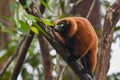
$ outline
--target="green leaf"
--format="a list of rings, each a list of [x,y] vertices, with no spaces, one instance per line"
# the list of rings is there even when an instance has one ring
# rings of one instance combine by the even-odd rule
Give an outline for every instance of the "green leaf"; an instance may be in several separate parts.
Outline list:
[[[39,31],[43,33],[43,35],[48,36],[48,35],[37,23],[33,23],[33,27],[34,25]]]
[[[105,2],[103,3],[106,8],[108,8],[110,5],[111,4],[107,1],[103,1]]]
[[[114,28],[114,31],[119,31],[120,30],[120,26],[118,26]]]
[[[0,31],[4,32],[12,34],[11,33],[11,31],[4,25],[0,22],[1,31],[0,29]]]
[[[26,34],[27,33],[29,28],[28,24],[21,20],[19,20],[20,26],[21,24],[20,30],[24,33]]]
[[[31,5],[32,1],[33,0],[25,0],[26,2],[26,4],[22,7],[27,8]]]
[[[38,54],[35,54],[33,55],[28,58],[33,59],[35,60],[30,60],[29,62],[33,68],[37,67],[38,66],[40,62],[39,63],[39,58],[40,58]]]
[[[49,21],[51,20],[46,19],[44,19],[42,20],[45,25],[49,26],[53,26],[55,25],[51,22]]]
[[[29,20],[33,21],[31,22],[36,22],[36,17],[32,15],[28,14],[23,15]]]
[[[60,6],[62,11],[64,12],[65,0],[60,0]]]
[[[44,1],[46,0],[39,0],[43,6],[44,6],[50,11],[53,13],[55,12],[50,8],[51,7],[47,4],[49,3]]]
[[[16,1],[16,3],[14,2],[10,2],[10,9],[12,10],[19,9],[19,5]]]
[[[27,75],[29,75],[26,69],[24,67],[21,72],[22,77],[25,79],[27,78]]]
[[[6,70],[6,71],[2,77],[0,77],[0,80],[9,80],[11,75],[11,71]]]
[[[34,33],[38,35],[39,33],[38,29],[36,27],[32,26],[31,29]]]
[[[9,16],[4,16],[4,19],[9,21],[11,24],[15,24],[15,19],[13,17]],[[13,25],[13,27],[14,27],[14,26]]]

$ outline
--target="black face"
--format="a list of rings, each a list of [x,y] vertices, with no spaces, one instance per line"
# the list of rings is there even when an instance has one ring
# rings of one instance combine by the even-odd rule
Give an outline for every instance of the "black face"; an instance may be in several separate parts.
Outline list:
[[[66,33],[69,29],[70,28],[70,24],[67,24],[66,20],[64,20],[60,21],[54,28],[54,31],[58,32],[62,34]]]

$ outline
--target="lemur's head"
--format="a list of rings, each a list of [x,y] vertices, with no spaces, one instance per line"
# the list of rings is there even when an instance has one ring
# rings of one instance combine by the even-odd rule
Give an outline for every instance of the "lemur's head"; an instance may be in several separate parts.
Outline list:
[[[72,37],[75,33],[77,29],[77,24],[75,20],[71,18],[62,18],[64,19],[59,19],[55,21],[54,22],[55,28],[54,26],[54,31],[60,34],[62,35],[60,36],[63,36]]]
[[[54,30],[56,32],[58,32],[62,34],[66,33],[70,28],[71,26],[69,23],[68,24],[66,20],[63,20],[59,22],[55,25]]]

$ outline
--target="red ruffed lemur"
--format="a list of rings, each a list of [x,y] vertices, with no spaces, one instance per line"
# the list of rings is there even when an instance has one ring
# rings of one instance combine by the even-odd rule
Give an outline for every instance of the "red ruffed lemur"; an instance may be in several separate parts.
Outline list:
[[[81,62],[86,70],[93,74],[94,72],[95,66],[96,68],[97,53],[98,39],[96,33],[93,28],[89,21],[87,19],[80,17],[66,17],[68,18],[59,19],[55,21],[54,22],[54,26],[55,24],[54,30],[56,35],[65,46],[74,58],[80,58]]]

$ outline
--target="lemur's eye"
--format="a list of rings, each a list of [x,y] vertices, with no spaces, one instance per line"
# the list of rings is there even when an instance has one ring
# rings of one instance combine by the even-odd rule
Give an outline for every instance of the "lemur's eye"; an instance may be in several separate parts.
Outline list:
[[[63,24],[59,25],[62,27],[65,25]]]

